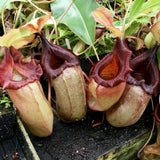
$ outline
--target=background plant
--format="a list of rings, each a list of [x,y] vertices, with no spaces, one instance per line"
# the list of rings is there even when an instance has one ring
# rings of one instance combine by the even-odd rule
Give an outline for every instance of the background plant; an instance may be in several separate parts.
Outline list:
[[[135,36],[144,39],[148,32],[150,27],[154,22],[156,16],[159,11],[160,2],[155,0],[146,1],[142,0],[128,1],[121,0],[109,1],[108,0],[98,1],[93,0],[88,3],[85,1],[79,1],[65,0],[65,6],[62,0],[56,1],[47,1],[15,0],[7,0],[0,4],[1,22],[1,28],[3,28],[3,32],[2,35],[12,28],[17,28],[22,25],[30,21],[35,18],[42,16],[44,14],[52,13],[54,21],[50,22],[45,25],[44,30],[46,37],[55,43],[68,48],[73,49],[78,42],[81,41],[83,45],[83,48],[80,53],[78,53],[81,57],[95,55],[95,51],[98,54],[104,53],[112,51],[113,45],[115,41],[115,37],[109,29],[105,30],[102,36],[96,41],[95,36],[95,26],[103,26],[98,23],[96,24],[91,13],[100,7],[109,9],[112,14],[113,18],[113,25],[118,28],[124,33],[123,37],[134,35]],[[38,45],[38,41],[34,41],[30,46],[26,46],[33,50],[30,52],[32,53]],[[24,48],[24,53],[26,53],[25,50]],[[86,53],[83,55],[81,54]]]
[[[3,90],[0,86],[0,108],[1,106],[4,110],[4,107],[6,109],[11,106],[12,102],[8,95],[7,94],[5,90]]]

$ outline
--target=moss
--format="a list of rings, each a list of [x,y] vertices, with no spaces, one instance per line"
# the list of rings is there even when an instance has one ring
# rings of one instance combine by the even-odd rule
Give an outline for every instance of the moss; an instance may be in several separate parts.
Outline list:
[[[5,112],[13,110],[12,103],[12,102],[7,93],[6,90],[2,90],[1,86],[0,89],[0,108],[1,114]]]
[[[138,152],[143,146],[147,140],[149,136],[150,133],[147,132],[147,133],[141,136],[140,136],[133,140],[131,140],[120,147],[116,147],[107,153],[103,156],[97,159],[98,160],[125,160],[123,159],[132,160],[137,159],[137,154]],[[153,136],[157,135],[154,132]]]

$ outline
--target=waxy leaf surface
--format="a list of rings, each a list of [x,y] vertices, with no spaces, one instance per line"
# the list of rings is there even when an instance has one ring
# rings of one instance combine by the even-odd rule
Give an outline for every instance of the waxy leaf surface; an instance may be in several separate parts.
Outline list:
[[[64,17],[63,18],[60,23],[64,23],[66,25],[82,40],[86,43],[92,46],[95,38],[95,21],[92,15],[91,16],[91,12],[95,11],[98,7],[95,1],[96,0],[90,0],[86,2],[86,0],[75,0],[71,7]],[[70,4],[71,4],[72,0],[65,0],[65,3],[64,0],[57,0],[51,4],[51,9],[53,16],[54,17],[56,21],[58,21],[65,11],[66,11]]]
[[[148,13],[152,11],[156,10],[160,8],[160,1],[158,0],[150,0],[148,1],[147,1],[144,3],[143,4],[139,12],[140,13],[144,13],[142,14],[147,13]]]
[[[137,15],[140,10],[142,6],[145,1],[146,0],[135,0],[130,10],[129,15],[129,21],[133,20]]]
[[[114,27],[113,22],[113,17],[112,13],[108,10],[104,8],[100,8],[96,9],[96,11],[92,12],[92,14],[95,20],[101,24],[105,25],[106,27],[110,29],[113,33],[114,34],[118,37],[122,36],[123,33],[117,28]]]

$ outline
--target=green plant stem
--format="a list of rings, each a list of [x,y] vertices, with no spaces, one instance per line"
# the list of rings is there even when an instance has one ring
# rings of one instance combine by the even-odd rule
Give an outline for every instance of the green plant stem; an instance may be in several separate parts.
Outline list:
[[[33,19],[35,19],[36,15],[38,11],[39,10],[35,10],[33,13]]]
[[[46,15],[50,14],[46,12],[45,11],[34,4],[31,0],[27,0],[31,5],[41,12]]]
[[[94,44],[92,47],[95,53],[97,60],[98,61],[100,61],[98,54],[95,47],[94,48]]]
[[[141,149],[138,151],[137,156],[140,160],[141,159],[141,155],[140,155],[143,150],[148,144],[152,137],[154,130],[156,122],[155,117],[153,117],[153,123],[151,131],[148,139]],[[153,100],[151,97],[152,111],[154,111],[154,107]]]
[[[54,28],[51,32],[49,39],[50,42],[51,38],[52,34],[53,36],[54,30],[56,34],[56,39],[53,41],[58,42],[57,40],[58,34],[57,27],[60,22],[66,14],[71,7],[74,2],[74,0],[72,0],[72,1],[65,12],[63,14],[60,18],[56,24],[55,22],[55,27]]]
[[[6,30],[4,20],[4,12],[1,14],[2,18],[2,25],[4,34],[6,34]]]
[[[78,54],[80,54],[80,55],[88,51],[92,46],[89,46],[89,47],[85,49],[85,50]],[[107,34],[107,32],[105,33],[95,41],[94,42],[95,45],[101,38],[103,36]]]
[[[55,2],[55,0],[47,1],[44,0],[40,1],[35,1],[32,3],[37,4],[49,4]]]
[[[31,0],[27,0],[31,5],[41,12],[46,15],[50,14],[46,12],[45,11],[34,4]],[[53,22],[53,23],[56,27],[56,23],[52,15],[51,18]],[[52,34],[50,34],[49,41],[50,41]],[[54,32],[53,29],[51,33]]]
[[[16,27],[19,16],[23,5],[24,4],[20,3],[18,11],[16,15],[15,22],[13,27],[15,28]]]
[[[126,23],[126,20],[128,17],[129,10],[131,6],[132,2],[132,0],[130,0],[126,13],[124,18],[123,23],[122,29],[123,35],[122,39],[124,39],[126,26],[125,27]]]
[[[60,22],[66,14],[71,7],[74,2],[74,0],[72,0],[72,1],[65,12],[63,14],[58,21],[57,24],[61,23]]]

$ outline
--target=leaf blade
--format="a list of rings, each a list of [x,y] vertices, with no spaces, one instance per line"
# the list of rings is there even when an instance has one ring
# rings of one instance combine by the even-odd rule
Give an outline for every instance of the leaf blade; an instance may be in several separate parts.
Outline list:
[[[93,45],[94,40],[95,36],[95,23],[94,19],[91,14],[91,12],[95,10],[98,7],[95,1],[93,0],[91,0],[86,3],[86,1],[84,0],[80,0],[82,1],[75,1],[69,10],[60,22],[66,25],[81,39],[86,43],[90,45]],[[67,9],[71,2],[71,0],[65,0],[65,4],[63,0],[59,0],[54,2],[51,5],[51,10],[54,17],[56,21],[58,21],[62,15]]]
[[[158,0],[152,0],[145,2],[141,8],[139,12],[140,13],[148,13],[152,11],[160,8],[160,1]]]
[[[99,8],[97,9],[95,10],[97,11],[92,12],[93,18],[94,16],[95,21],[99,22],[101,24],[106,26],[106,28],[109,28],[113,33],[115,35],[118,37],[121,37],[123,33],[121,32],[119,28],[116,28],[113,24],[113,17],[112,13],[108,10],[104,8]]]
[[[146,0],[135,0],[131,8],[129,15],[129,21],[133,20],[136,16],[140,10],[142,6],[145,1]]]
[[[34,33],[39,33],[44,25],[50,18],[51,15],[45,15],[43,16],[42,16],[38,18],[31,21],[25,25],[20,27],[16,29],[12,29],[6,34],[1,37],[0,38],[0,46],[4,46],[8,47],[13,46],[17,49],[20,48],[25,45],[33,41],[35,37]]]

